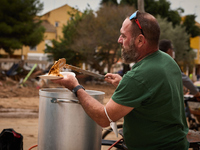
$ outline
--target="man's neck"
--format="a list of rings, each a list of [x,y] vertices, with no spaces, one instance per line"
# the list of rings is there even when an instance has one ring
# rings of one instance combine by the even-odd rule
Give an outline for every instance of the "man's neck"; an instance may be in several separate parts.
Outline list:
[[[159,50],[157,49],[152,49],[152,50],[145,53],[142,53],[144,54],[139,57],[138,58],[136,62],[138,62],[145,58],[146,57]]]

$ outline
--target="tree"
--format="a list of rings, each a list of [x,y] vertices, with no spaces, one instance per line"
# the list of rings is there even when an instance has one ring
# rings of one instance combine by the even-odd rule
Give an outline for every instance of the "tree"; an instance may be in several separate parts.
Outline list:
[[[176,9],[178,10],[171,10],[170,7],[171,3],[165,0],[145,0],[144,3],[145,11],[153,15],[154,16],[160,15],[163,18],[167,18],[167,20],[172,22],[173,26],[180,25],[181,19],[180,14],[179,16],[179,11],[183,9],[181,8]],[[121,5],[125,5],[127,4],[133,6],[131,5],[135,5],[136,8],[138,8],[138,0],[121,0],[120,3]]]
[[[96,12],[96,15],[92,12],[84,17],[82,21],[77,25],[77,36],[74,42],[75,44],[72,46],[74,50],[84,55],[87,64],[90,64],[93,68],[97,70],[101,73],[104,73],[103,70],[107,64],[108,70],[108,72],[110,72],[111,66],[118,61],[118,60],[120,56],[120,47],[117,41],[120,34],[119,30],[120,30],[122,23],[126,17],[126,16],[131,14],[131,13],[136,10],[132,7],[126,6],[125,7],[121,6],[115,6],[117,5],[110,6],[106,5],[102,5],[100,9]]]
[[[171,3],[166,0],[145,0],[145,5],[144,3],[145,9],[145,11],[155,16],[159,15],[160,16],[163,18],[167,18],[167,21],[172,22],[173,27],[176,27],[176,25],[180,25],[182,21],[181,16],[181,15],[184,11],[184,9],[180,7],[180,8],[174,10],[170,9],[170,7]],[[187,15],[184,20],[183,22],[183,26],[187,27],[186,28],[187,33],[191,35],[192,37],[200,35],[200,29],[199,27],[195,25],[195,20],[196,16],[194,15]],[[122,5],[135,5],[136,8],[138,8],[138,5],[137,0],[121,0],[120,3]]]
[[[186,16],[184,20],[183,19],[182,29],[181,27],[182,19],[180,15],[184,12],[184,8],[179,8],[175,10],[171,10],[170,7],[171,3],[165,0],[145,0],[145,11],[155,16],[156,17],[164,19],[164,21],[161,21],[161,28],[162,32],[161,33],[161,37],[165,38],[170,39],[173,41],[175,47],[176,55],[176,59],[178,63],[183,62],[187,65],[193,65],[194,53],[194,52],[190,47],[190,42],[189,35],[192,37],[199,35],[200,35],[200,31],[199,27],[195,25],[195,17],[197,16],[191,15]],[[137,9],[137,0],[121,0],[120,4],[124,4],[135,5]]]
[[[120,5],[129,5],[130,6],[135,5],[135,8],[137,8],[137,4],[136,6],[137,2],[137,0],[121,0],[120,3]]]
[[[194,15],[186,15],[184,19],[183,20],[183,26],[187,28],[186,29],[187,33],[191,35],[191,37],[199,36],[200,34],[200,28],[199,27],[195,25],[195,20],[196,16]]]
[[[54,54],[48,57],[53,57],[54,60],[58,60],[60,58],[64,58],[66,59],[66,63],[74,65],[76,65],[76,67],[79,63],[83,61],[83,56],[79,53],[71,48],[71,46],[74,42],[74,39],[76,39],[76,29],[78,22],[80,22],[81,21],[83,16],[85,16],[88,12],[86,11],[82,14],[80,14],[80,12],[78,10],[74,9],[73,13],[70,13],[68,12],[72,19],[63,27],[63,38],[60,38],[60,42],[56,41],[57,40],[52,40],[53,47],[47,45],[46,44],[47,48],[45,51],[45,53],[50,53]]]
[[[194,63],[194,59],[195,55],[194,51],[191,50],[188,43],[189,43],[190,36],[185,31],[185,27],[178,25],[174,28],[171,22],[168,22],[166,18],[164,19],[163,19],[159,16],[158,15],[157,19],[159,23],[161,31],[160,38],[161,39],[167,39],[172,41],[174,49],[176,55],[175,59],[179,65],[182,63],[184,63],[184,66],[188,66],[193,64]]]
[[[117,5],[118,5],[118,4],[117,0],[103,0],[99,3],[102,5],[107,4],[111,5],[109,4],[114,5],[112,4]]]
[[[43,4],[38,1],[40,0],[1,0],[0,11],[0,48],[3,48],[5,52],[6,52],[10,55],[17,49],[21,49],[23,45],[27,46],[31,46],[33,47],[39,43],[43,40],[43,35],[45,31],[44,27],[41,26],[41,22],[36,16],[43,8]]]

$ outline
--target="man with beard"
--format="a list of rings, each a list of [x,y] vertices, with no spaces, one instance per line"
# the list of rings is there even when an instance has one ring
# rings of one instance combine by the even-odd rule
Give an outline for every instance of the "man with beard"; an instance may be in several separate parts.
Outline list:
[[[123,129],[125,142],[129,150],[170,150],[175,150],[179,149],[183,150],[187,150],[189,146],[186,136],[188,129],[184,109],[183,92],[181,76],[181,72],[175,61],[168,55],[158,50],[158,46],[160,31],[160,29],[156,19],[150,14],[137,11],[130,16],[131,17],[125,19],[120,30],[121,34],[118,41],[122,46],[122,56],[124,63],[130,63],[135,62],[131,70],[129,71],[122,77],[116,74],[107,73],[104,80],[116,86],[116,90],[111,98],[105,106],[101,104],[85,92],[84,88],[79,84],[76,78],[70,75],[53,82],[63,85],[70,90],[73,91],[78,98],[83,108],[89,116],[101,126],[104,127],[109,126],[110,122],[116,121],[123,117],[124,117],[124,122]]]

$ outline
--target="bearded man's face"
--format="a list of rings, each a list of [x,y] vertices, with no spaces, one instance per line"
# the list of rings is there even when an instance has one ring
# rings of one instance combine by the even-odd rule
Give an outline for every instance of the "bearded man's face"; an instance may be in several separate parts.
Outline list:
[[[139,54],[138,53],[138,52],[134,43],[134,39],[131,39],[129,43],[129,47],[128,45],[126,49],[122,44],[122,50],[121,52],[122,58],[124,62],[124,63],[128,64],[134,62],[136,62]]]

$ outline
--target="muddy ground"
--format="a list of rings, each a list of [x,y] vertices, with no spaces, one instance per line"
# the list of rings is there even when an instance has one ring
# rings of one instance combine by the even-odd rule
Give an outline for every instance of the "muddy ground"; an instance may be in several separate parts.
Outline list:
[[[17,132],[22,134],[24,139],[23,140],[24,145],[23,143],[24,150],[27,150],[33,146],[37,145],[38,131],[38,122],[39,100],[39,90],[41,89],[38,85],[38,84],[33,81],[27,81],[23,86],[19,84],[20,83],[11,79],[7,78],[6,80],[0,80],[0,132],[4,129],[8,128],[12,128]],[[83,83],[83,85],[86,89],[91,90],[103,91],[105,94],[104,103],[106,103],[109,99],[113,93],[115,88],[112,85],[103,83],[94,83],[90,82],[92,83]],[[61,87],[51,82],[47,82],[49,83],[42,88],[50,88]],[[117,139],[114,134],[107,138],[110,139]],[[102,150],[105,150],[109,147],[102,147]],[[37,149],[37,147],[33,148],[31,149]]]
[[[12,128],[17,132],[23,134],[23,146],[24,150],[28,150],[30,149],[36,150],[37,148],[36,146],[38,142],[38,122],[39,102],[40,98],[39,94],[39,90],[43,88],[60,88],[60,86],[53,83],[49,82],[41,87],[41,84],[39,84],[34,81],[27,81],[23,86],[19,84],[19,82],[8,78],[5,80],[0,80],[0,133],[3,129]],[[96,83],[90,82],[81,84],[88,90],[93,90],[105,92],[105,97],[103,103],[106,104],[106,103],[112,95],[115,89],[112,85],[101,82]],[[107,139],[113,140],[117,140],[121,138],[121,135],[117,139],[113,132]],[[101,146],[101,150],[106,150],[110,147],[105,146]],[[116,123],[120,124],[124,121],[122,119]],[[113,147],[112,150],[116,150]],[[105,129],[102,131],[105,132]]]

